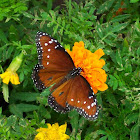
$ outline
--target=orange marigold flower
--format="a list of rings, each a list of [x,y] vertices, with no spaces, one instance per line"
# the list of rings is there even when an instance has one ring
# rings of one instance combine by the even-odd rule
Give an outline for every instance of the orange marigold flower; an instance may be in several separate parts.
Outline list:
[[[99,59],[105,54],[102,49],[99,49],[93,53],[90,51],[84,48],[84,42],[82,41],[78,42],[75,42],[73,47],[72,51],[71,51],[67,49],[67,51],[70,55],[73,60],[74,63],[76,67],[81,67],[82,69],[81,75],[88,81],[92,88],[95,94],[96,93],[99,91],[97,90],[104,91],[109,88],[108,87],[105,83],[107,79],[107,73],[106,75],[105,70],[102,69],[105,64],[105,61],[103,59]]]

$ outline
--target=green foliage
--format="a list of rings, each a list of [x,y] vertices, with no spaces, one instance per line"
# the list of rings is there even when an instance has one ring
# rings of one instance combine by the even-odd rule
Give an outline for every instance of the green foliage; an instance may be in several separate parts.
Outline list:
[[[21,140],[25,139],[32,140],[36,134],[36,129],[40,127],[46,127],[45,122],[50,123],[55,123],[64,124],[66,121],[68,125],[67,132],[70,136],[70,140],[118,140],[139,140],[139,106],[140,99],[139,95],[140,87],[139,83],[140,83],[140,27],[139,5],[138,1],[130,0],[124,0],[122,5],[121,0],[115,1],[116,0],[98,1],[93,0],[83,1],[77,3],[70,0],[66,0],[64,7],[54,7],[56,1],[49,0],[47,1],[44,0],[40,1],[36,0],[30,1],[8,0],[4,0],[0,2],[0,69],[0,73],[6,70],[12,60],[24,50],[24,58],[21,66],[17,72],[19,76],[21,84],[15,86],[10,84],[5,88],[0,89],[1,94],[0,95],[1,104],[0,113],[0,139],[3,140]],[[105,53],[103,57],[106,63],[104,68],[108,76],[107,83],[109,87],[107,91],[97,93],[98,105],[101,107],[99,116],[96,121],[89,121],[79,115],[76,111],[72,111],[66,114],[57,113],[48,106],[47,99],[50,93],[48,89],[40,93],[38,91],[34,86],[31,77],[32,71],[37,61],[37,56],[34,36],[39,29],[50,34],[60,42],[64,46],[67,48],[72,48],[74,42],[83,41],[86,48],[93,52],[101,47]],[[7,105],[3,99],[2,91],[4,95],[10,95],[5,97],[6,101],[9,97],[9,102]],[[119,8],[125,8],[122,12],[117,15],[116,13]],[[4,86],[0,78],[0,83],[1,87]]]
[[[4,20],[4,18],[6,18],[6,22],[7,22],[11,19],[16,20],[21,20],[17,17],[19,17],[21,13],[27,10],[27,8],[25,2],[26,1],[21,0],[23,1],[19,0],[4,0],[0,1],[0,14],[1,12],[0,17],[0,21]]]

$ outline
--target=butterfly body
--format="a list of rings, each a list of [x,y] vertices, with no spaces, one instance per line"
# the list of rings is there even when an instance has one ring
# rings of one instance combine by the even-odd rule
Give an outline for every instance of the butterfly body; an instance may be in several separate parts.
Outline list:
[[[65,78],[68,80],[75,77],[76,75],[80,75],[80,74],[82,70],[79,66],[78,68],[75,68],[67,74]]]
[[[36,42],[38,53],[38,63],[34,68],[32,76],[34,83],[39,90],[42,90],[52,85],[54,85],[50,88],[51,94],[48,98],[48,103],[52,108],[58,112],[66,113],[67,112],[73,109],[77,110],[77,112],[86,118],[92,120],[96,119],[99,111],[97,105],[97,101],[93,91],[86,79],[81,75],[80,74],[82,70],[80,67],[76,68],[72,59],[70,56],[62,46],[54,39],[50,37],[47,33],[39,32],[38,32],[36,36]]]

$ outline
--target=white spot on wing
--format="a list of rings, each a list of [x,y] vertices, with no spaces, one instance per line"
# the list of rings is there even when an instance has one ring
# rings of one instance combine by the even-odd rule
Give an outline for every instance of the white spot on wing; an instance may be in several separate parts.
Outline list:
[[[71,101],[74,101],[74,99],[71,99]]]
[[[87,106],[88,109],[90,109],[90,106]]]
[[[45,43],[45,46],[49,45],[47,44],[49,43]]]

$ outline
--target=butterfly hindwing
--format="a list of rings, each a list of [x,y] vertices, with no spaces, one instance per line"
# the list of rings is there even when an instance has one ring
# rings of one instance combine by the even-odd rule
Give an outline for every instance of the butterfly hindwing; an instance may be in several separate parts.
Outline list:
[[[98,115],[98,110],[99,112],[97,105],[97,101],[95,96],[90,86],[86,80],[85,78],[80,75],[79,75],[67,81],[61,85],[57,88],[55,90],[52,94],[51,97],[52,99],[48,101],[51,107],[52,106],[56,111],[61,112],[62,112],[68,111],[74,108],[80,114],[84,117],[88,119],[92,120],[96,119]],[[63,111],[61,109],[59,108],[63,108]]]
[[[71,86],[69,93],[67,97],[67,102],[69,106],[77,110],[79,114],[80,114],[84,117],[88,119],[93,120],[97,118],[99,110],[98,109],[97,105],[97,101],[93,91],[92,90],[89,84],[85,78],[83,76],[79,75],[78,76],[74,76],[76,77],[74,78],[72,83]]]

